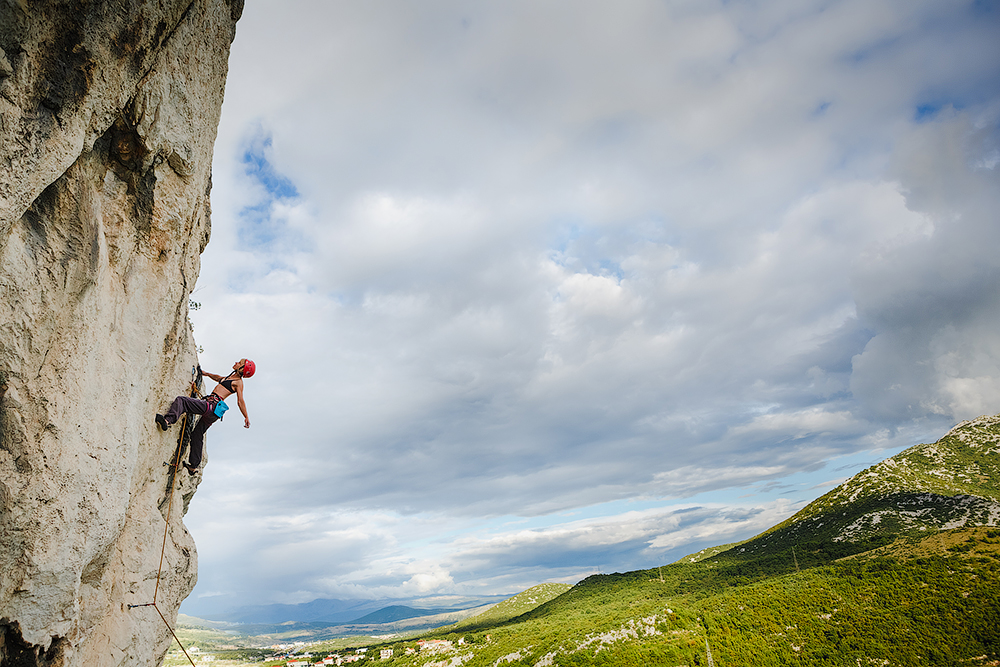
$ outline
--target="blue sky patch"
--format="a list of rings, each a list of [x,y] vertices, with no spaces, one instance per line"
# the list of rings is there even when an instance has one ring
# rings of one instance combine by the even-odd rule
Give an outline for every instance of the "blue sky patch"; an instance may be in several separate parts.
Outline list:
[[[270,159],[272,151],[272,137],[259,131],[257,135],[248,141],[240,160],[245,176],[260,185],[261,196],[256,202],[248,204],[239,211],[240,227],[240,238],[243,244],[250,247],[260,247],[272,245],[281,241],[291,241],[285,221],[274,218],[274,205],[278,202],[289,202],[299,199],[300,195],[293,182],[275,169]]]
[[[923,104],[916,107],[914,115],[914,120],[918,122],[925,122],[933,119],[937,115],[941,108],[941,104]]]
[[[246,174],[260,183],[273,198],[297,198],[299,194],[298,190],[289,179],[275,170],[268,157],[272,147],[272,139],[269,135],[260,139],[252,141],[244,152],[241,160]]]

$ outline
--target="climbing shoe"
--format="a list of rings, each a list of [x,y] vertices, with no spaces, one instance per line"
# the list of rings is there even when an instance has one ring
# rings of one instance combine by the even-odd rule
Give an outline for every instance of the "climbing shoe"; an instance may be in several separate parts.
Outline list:
[[[196,466],[192,466],[187,462],[183,462],[182,465],[187,469],[188,473],[192,476],[196,474],[198,469]]]
[[[166,420],[164,416],[160,414],[156,414],[155,419],[160,429],[163,431],[167,431],[170,425]]]

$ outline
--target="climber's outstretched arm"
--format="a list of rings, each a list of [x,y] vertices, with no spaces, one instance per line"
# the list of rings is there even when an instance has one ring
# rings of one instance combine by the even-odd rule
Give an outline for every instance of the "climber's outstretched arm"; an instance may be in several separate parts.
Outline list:
[[[207,377],[216,382],[220,382],[223,378],[222,376],[204,371],[202,369],[202,376]]]
[[[241,380],[233,383],[237,396],[237,403],[239,408],[245,419],[245,428],[250,428],[250,422],[243,396],[243,382]]]

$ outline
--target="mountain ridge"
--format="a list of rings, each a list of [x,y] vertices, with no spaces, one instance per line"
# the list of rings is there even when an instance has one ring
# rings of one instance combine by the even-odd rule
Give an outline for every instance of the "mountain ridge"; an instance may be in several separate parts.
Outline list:
[[[895,538],[899,534],[913,536],[971,525],[998,525],[1000,517],[1000,414],[960,422],[935,443],[915,445],[864,470],[814,501],[786,520],[723,553],[734,555],[749,553],[758,554],[786,549],[796,544],[810,544],[826,541],[863,551]]]

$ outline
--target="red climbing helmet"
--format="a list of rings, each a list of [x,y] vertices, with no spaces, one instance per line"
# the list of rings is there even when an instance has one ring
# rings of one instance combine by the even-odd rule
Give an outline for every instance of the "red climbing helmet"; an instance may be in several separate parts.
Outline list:
[[[248,359],[244,359],[244,363],[242,369],[241,376],[244,378],[248,378],[253,376],[255,372],[255,365],[253,361]]]

